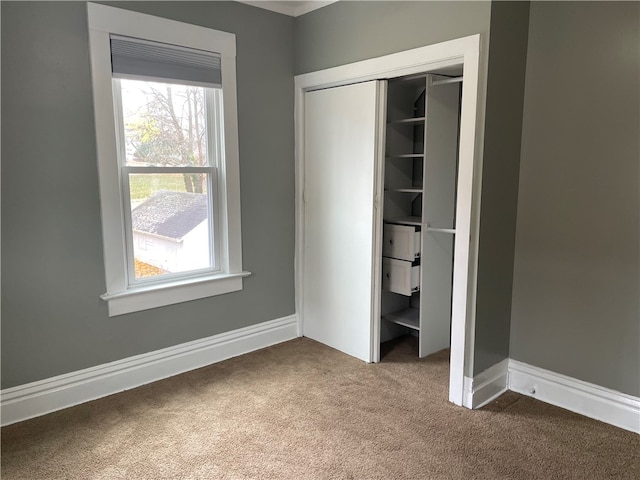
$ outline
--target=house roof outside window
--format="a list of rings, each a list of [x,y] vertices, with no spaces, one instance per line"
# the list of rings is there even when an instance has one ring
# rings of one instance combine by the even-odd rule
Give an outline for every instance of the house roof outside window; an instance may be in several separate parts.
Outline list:
[[[207,205],[206,194],[160,190],[132,210],[132,230],[140,232],[163,236],[179,242],[197,226],[207,219]]]

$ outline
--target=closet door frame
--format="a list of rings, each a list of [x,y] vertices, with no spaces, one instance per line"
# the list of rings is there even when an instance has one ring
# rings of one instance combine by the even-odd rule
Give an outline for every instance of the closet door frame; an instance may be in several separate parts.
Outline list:
[[[301,75],[295,76],[295,102],[296,236],[295,266],[296,308],[298,320],[298,336],[304,336],[302,312],[304,286],[302,269],[304,264],[304,165],[304,108],[305,92],[372,80],[390,79],[410,75],[433,72],[443,68],[461,66],[465,75],[462,86],[458,185],[456,211],[452,300],[452,321],[450,367],[449,400],[453,403],[471,408],[471,394],[465,391],[465,373],[472,378],[474,345],[477,268],[482,151],[481,147],[483,118],[479,102],[480,74],[480,34],[466,37]],[[371,339],[372,358],[379,359],[379,338],[375,333]],[[372,320],[372,332],[380,332],[380,315],[374,314]],[[379,297],[372,291],[372,301]],[[380,204],[381,198],[375,198],[376,205]],[[383,228],[379,225],[373,228]]]

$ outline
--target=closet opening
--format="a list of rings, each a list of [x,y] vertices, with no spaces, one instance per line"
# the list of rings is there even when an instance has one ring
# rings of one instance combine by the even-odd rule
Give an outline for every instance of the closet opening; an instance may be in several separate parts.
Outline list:
[[[474,392],[465,390],[466,375],[472,377],[473,363],[477,266],[479,193],[481,182],[481,108],[482,101],[480,35],[471,36],[295,76],[296,162],[296,306],[300,336],[306,336],[366,362],[381,362],[380,344],[399,335],[410,334],[418,338],[419,357],[450,347],[449,382],[449,401],[471,408]]]
[[[386,98],[385,145],[383,172],[383,213],[380,308],[380,340],[382,344],[405,334],[417,337],[417,355],[423,357],[450,347],[455,224],[459,143],[460,104],[462,80],[462,70],[448,68],[446,71],[395,78],[388,81]],[[381,348],[381,362],[386,348]]]

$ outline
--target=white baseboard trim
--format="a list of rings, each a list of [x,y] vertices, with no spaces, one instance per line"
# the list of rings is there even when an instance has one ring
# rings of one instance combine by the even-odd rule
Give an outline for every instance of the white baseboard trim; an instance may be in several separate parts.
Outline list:
[[[509,375],[508,388],[514,391],[606,423],[640,434],[640,398],[629,395],[533,366],[514,360],[509,360]]]
[[[505,359],[472,378],[466,376],[464,380],[463,405],[467,408],[476,409],[485,405],[499,396],[507,390],[508,372],[509,359]]]
[[[2,390],[0,394],[1,426],[7,425],[49,413],[146,384],[292,339],[297,338],[297,315],[294,315],[270,321],[144,354],[27,384]]]

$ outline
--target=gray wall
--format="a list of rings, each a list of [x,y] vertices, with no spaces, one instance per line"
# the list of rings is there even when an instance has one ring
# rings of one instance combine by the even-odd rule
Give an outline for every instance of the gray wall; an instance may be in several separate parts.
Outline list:
[[[640,169],[639,133],[640,129],[640,44],[639,31],[640,5],[636,2],[573,3],[540,2],[531,5],[524,113],[511,330],[511,358],[636,396],[640,395],[640,281],[639,277]]]
[[[294,235],[293,18],[233,2],[129,2],[113,5],[236,33],[243,247],[244,268],[252,272],[241,292],[110,318],[105,303],[98,298],[105,288],[85,2],[1,2],[2,91],[2,389],[294,314]]]
[[[490,40],[483,159],[476,312],[475,341],[473,369],[474,376],[509,356],[511,306],[520,156],[529,10],[529,2],[500,2],[493,2],[491,7]]]
[[[393,2],[341,1],[297,18],[295,24],[295,73],[300,74],[419,47],[478,33],[484,34],[483,49],[488,46],[490,2]]]

